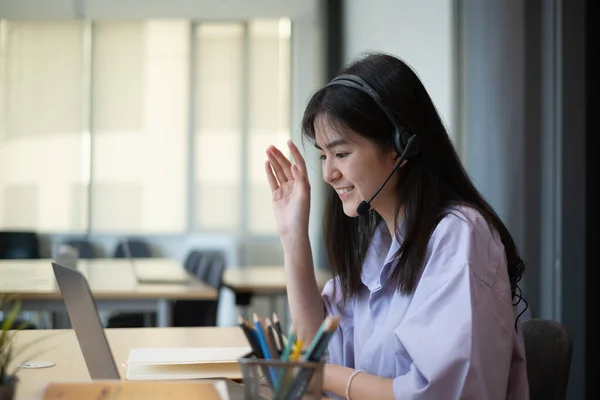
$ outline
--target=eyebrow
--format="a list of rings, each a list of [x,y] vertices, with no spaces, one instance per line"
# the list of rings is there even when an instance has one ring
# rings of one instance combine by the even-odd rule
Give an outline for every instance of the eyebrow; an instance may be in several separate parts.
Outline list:
[[[344,139],[337,139],[327,144],[325,148],[330,149],[337,146],[346,145],[348,142]],[[322,149],[319,145],[315,143],[314,145],[317,149],[322,150]]]

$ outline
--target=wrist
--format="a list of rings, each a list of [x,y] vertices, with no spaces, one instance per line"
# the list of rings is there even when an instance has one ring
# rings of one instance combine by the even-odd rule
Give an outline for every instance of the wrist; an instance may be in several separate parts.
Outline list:
[[[334,393],[342,399],[346,399],[347,395],[353,396],[350,392],[355,386],[356,377],[360,373],[364,372],[363,370],[355,369],[333,364],[325,364],[323,372],[323,391],[327,393]],[[356,396],[356,392],[354,391],[354,395]]]
[[[352,383],[355,377],[360,373],[365,372],[362,370],[358,369],[354,371],[349,377],[346,384],[345,397],[346,400],[351,400],[350,394],[351,388]]]
[[[292,233],[284,235],[280,237],[284,252],[292,252],[299,247],[303,246],[310,243],[309,237],[307,232],[305,233]]]
[[[331,384],[332,375],[331,370],[332,365],[330,364],[325,364],[323,368],[323,391],[326,392],[334,392],[334,389]]]

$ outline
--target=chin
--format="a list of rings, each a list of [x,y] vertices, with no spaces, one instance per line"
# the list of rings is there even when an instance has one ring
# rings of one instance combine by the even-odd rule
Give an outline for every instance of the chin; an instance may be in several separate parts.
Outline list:
[[[345,214],[349,217],[358,217],[357,209],[358,205],[354,204],[348,205],[344,204],[343,206],[343,210]]]

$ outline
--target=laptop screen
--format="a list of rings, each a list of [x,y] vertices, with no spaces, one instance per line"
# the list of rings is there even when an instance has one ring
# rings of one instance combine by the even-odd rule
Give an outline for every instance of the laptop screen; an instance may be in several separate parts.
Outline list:
[[[107,339],[105,335],[103,326],[93,296],[86,278],[78,271],[52,261],[52,267],[70,319],[92,380],[111,379],[120,379],[120,375]]]

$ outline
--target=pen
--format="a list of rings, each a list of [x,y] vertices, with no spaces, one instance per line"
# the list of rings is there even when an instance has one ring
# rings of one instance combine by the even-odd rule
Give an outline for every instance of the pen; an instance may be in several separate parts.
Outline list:
[[[296,334],[292,325],[288,334],[287,343],[284,347],[282,352],[281,359],[282,361],[286,362],[290,360],[291,353],[296,340]],[[281,392],[282,386],[287,380],[288,373],[286,371],[288,367],[282,367],[279,371],[275,387],[273,393],[275,393],[275,399],[278,399],[279,393]]]
[[[253,316],[254,321],[255,329],[264,357],[265,360],[271,360],[272,358],[262,324],[256,313],[254,313]],[[270,374],[267,374],[267,378],[268,378],[270,382],[273,388],[276,381],[276,377],[274,372],[272,368],[269,368]]]
[[[265,337],[267,340],[267,344],[269,347],[269,349],[273,359],[278,358],[280,355],[279,350],[276,344],[274,335],[273,334],[273,327],[271,322],[269,318],[265,318],[265,324],[263,328],[265,332]]]
[[[333,321],[339,320],[339,317],[327,317],[321,324],[313,340],[310,345],[305,354],[307,360],[309,359],[317,346],[320,342],[325,330],[331,330]]]
[[[249,322],[245,320],[240,316],[238,316],[238,323],[240,327],[244,333],[249,343],[251,348],[255,355],[259,358],[263,358],[263,355],[256,337],[253,332],[251,327],[249,326]]]
[[[280,321],[276,313],[273,313],[273,326],[281,344],[281,348],[283,349],[284,343],[283,331],[282,330]]]

